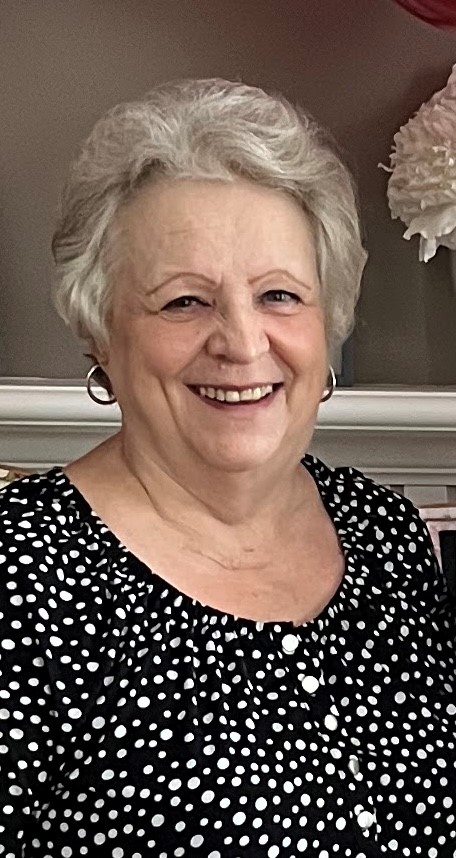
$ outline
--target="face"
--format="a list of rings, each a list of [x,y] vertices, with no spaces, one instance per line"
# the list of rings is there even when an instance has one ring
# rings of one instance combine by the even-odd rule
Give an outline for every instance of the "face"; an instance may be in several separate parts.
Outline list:
[[[327,360],[323,314],[312,233],[306,217],[294,201],[280,193],[242,180],[231,183],[197,181],[163,182],[145,190],[123,210],[119,222],[119,261],[114,279],[109,348],[99,357],[109,377],[123,414],[124,435],[173,470],[187,457],[199,467],[204,464],[216,470],[245,471],[272,463],[281,465],[305,451],[312,433],[327,374]]]

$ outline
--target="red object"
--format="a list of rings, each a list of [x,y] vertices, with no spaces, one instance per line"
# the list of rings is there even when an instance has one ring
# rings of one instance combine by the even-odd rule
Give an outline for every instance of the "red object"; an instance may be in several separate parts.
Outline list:
[[[395,0],[398,4],[412,14],[418,17],[422,20],[432,25],[439,27],[456,27],[456,0]]]

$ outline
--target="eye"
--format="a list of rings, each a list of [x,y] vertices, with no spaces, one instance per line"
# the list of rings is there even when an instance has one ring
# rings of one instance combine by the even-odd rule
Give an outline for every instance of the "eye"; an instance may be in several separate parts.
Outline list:
[[[182,311],[194,309],[197,306],[207,306],[206,302],[194,296],[189,295],[185,295],[172,300],[161,309],[167,311]]]
[[[278,289],[269,290],[262,295],[262,299],[268,302],[275,304],[294,304],[301,303],[300,297],[294,293],[286,290]]]

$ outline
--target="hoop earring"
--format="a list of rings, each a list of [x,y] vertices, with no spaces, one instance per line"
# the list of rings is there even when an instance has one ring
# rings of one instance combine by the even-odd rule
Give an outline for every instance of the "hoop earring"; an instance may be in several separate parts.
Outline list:
[[[100,405],[113,405],[117,400],[113,393],[108,393],[109,399],[103,399],[97,396],[93,391],[92,386],[94,380],[96,382],[95,376],[100,370],[103,372],[101,365],[97,363],[91,367],[86,376],[86,389],[89,396],[94,402]]]
[[[336,375],[332,366],[330,364],[326,387],[326,391],[325,395],[321,398],[320,402],[322,403],[328,401],[332,396],[336,387],[337,383]]]

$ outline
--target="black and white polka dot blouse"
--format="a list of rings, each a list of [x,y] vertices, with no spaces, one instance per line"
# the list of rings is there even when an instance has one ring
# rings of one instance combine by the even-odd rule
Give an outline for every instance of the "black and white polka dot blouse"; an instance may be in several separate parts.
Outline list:
[[[350,469],[332,470],[309,456],[302,462],[314,478],[346,555],[346,572],[338,592],[318,618],[297,628],[286,622],[261,623],[224,614],[187,597],[155,575],[121,545],[59,469],[14,483],[2,491],[0,506],[0,607],[1,611],[0,744],[1,790],[0,855],[4,858],[78,856],[124,858],[260,858],[416,856],[439,858],[456,855],[456,715],[454,630],[441,574],[435,564],[427,532],[410,503]]]

